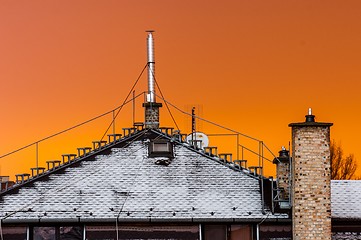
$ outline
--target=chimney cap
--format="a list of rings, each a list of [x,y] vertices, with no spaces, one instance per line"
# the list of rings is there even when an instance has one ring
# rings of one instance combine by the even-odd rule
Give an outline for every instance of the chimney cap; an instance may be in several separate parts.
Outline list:
[[[304,117],[306,117],[306,122],[315,122],[315,115],[312,114],[312,108],[309,108],[308,110],[308,114]]]
[[[279,157],[274,158],[273,163],[276,164],[280,163],[289,162],[289,157],[290,159],[289,152],[283,145],[281,149],[279,152]]]
[[[312,114],[312,108],[309,108],[308,110],[308,114],[304,117],[306,117],[306,121],[305,122],[295,123],[291,123],[290,122],[289,127],[296,127],[309,126],[313,126],[317,127],[318,126],[329,127],[333,125],[333,123],[317,122],[315,120],[315,115]]]

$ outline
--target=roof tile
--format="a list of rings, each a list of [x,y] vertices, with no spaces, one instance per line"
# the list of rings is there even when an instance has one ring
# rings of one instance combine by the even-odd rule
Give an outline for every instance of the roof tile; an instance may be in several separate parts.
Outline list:
[[[261,219],[265,217],[262,211],[260,188],[258,180],[239,171],[235,171],[224,165],[208,158],[181,145],[175,145],[175,157],[169,166],[156,165],[154,158],[148,158],[146,142],[137,141],[124,148],[113,148],[111,154],[97,156],[96,161],[83,161],[79,167],[67,168],[64,173],[51,174],[48,181],[36,181],[32,187],[21,187],[18,193],[5,195],[0,203],[0,216],[9,222],[17,220],[29,221],[39,219],[44,222],[65,219],[87,221],[97,220],[102,221],[114,221],[118,215],[119,221],[144,220],[155,220],[174,219],[178,221],[196,219],[212,219],[216,220],[233,219]],[[268,214],[267,218],[288,218],[285,214]]]

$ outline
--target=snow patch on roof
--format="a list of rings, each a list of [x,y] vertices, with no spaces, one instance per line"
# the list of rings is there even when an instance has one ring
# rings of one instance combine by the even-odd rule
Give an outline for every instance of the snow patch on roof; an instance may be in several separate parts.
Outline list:
[[[175,157],[168,166],[154,164],[155,159],[148,157],[147,144],[141,141],[137,141],[124,148],[113,148],[110,155],[97,156],[96,161],[83,161],[79,167],[67,168],[64,173],[51,174],[48,181],[36,181],[34,185],[20,188],[18,193],[5,195],[0,203],[0,216],[5,222],[20,221],[39,221],[43,222],[60,221],[114,221],[118,217],[119,221],[154,221],[161,220],[188,221],[198,220],[211,221],[250,220],[268,218],[287,218],[287,214],[262,214],[262,205],[259,181],[239,171],[235,171],[224,165],[210,159],[181,145],[176,145],[174,149]]]
[[[332,218],[349,219],[361,219],[361,201],[360,203],[361,195],[361,180],[331,180],[331,202]]]

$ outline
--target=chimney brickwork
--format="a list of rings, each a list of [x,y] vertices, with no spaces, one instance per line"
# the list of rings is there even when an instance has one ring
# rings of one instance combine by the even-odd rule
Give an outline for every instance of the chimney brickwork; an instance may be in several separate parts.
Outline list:
[[[314,116],[310,114],[306,116],[306,122],[302,123],[293,123],[289,125],[292,129],[292,135],[293,157],[292,169],[293,175],[292,180],[293,184],[292,191],[292,203],[293,209],[292,213],[293,235],[293,240],[305,240],[309,239],[316,240],[331,240],[331,193],[330,184],[331,180],[330,167],[330,127],[333,123],[319,123],[314,121]]]
[[[289,154],[287,150],[283,149],[284,150],[279,151],[279,157],[274,159],[273,163],[277,165],[277,170],[276,168],[277,174],[277,179],[278,187],[283,189],[283,193],[282,191],[280,197],[284,200],[288,200],[289,198],[290,170],[290,161]]]
[[[145,107],[145,128],[159,129],[159,108],[163,106],[162,105],[161,103],[151,103],[147,102],[149,103],[143,103],[143,107]]]

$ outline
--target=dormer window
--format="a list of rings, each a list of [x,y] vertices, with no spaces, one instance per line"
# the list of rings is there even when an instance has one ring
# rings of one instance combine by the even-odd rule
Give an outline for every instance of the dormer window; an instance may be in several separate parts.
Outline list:
[[[173,145],[170,141],[164,140],[156,140],[149,142],[149,157],[166,157],[173,158]]]
[[[170,146],[169,142],[153,142],[153,152],[169,152],[170,148],[169,150],[169,144]]]

